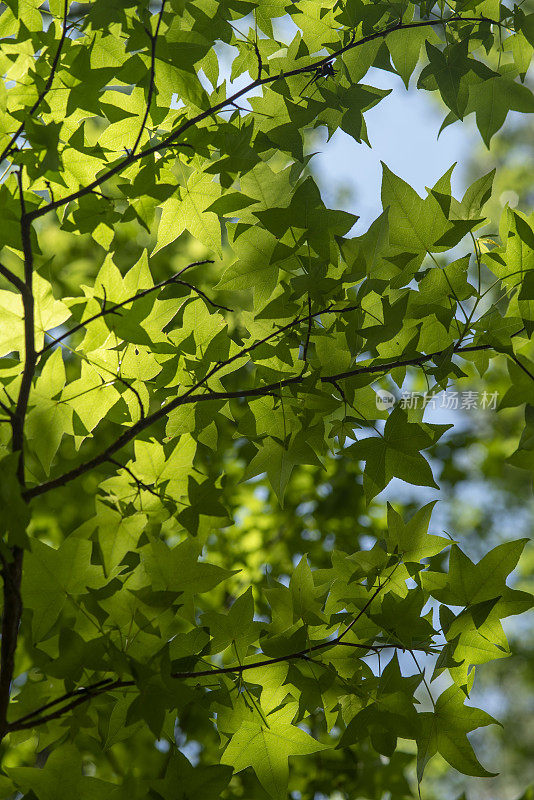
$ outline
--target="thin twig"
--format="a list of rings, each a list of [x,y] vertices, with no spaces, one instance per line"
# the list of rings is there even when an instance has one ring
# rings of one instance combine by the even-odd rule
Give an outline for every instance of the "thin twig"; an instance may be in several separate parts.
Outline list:
[[[176,284],[185,286],[189,288],[196,293],[201,297],[208,303],[213,307],[222,310],[226,311],[230,313],[234,313],[233,309],[217,303],[210,298],[204,291],[185,281],[181,280],[176,280],[175,282]]]
[[[38,355],[42,355],[62,341],[83,329],[92,322],[107,315],[116,313],[119,309],[171,284],[182,284],[197,292],[202,297],[217,307],[227,311],[232,311],[224,306],[219,306],[212,301],[203,292],[192,285],[178,278],[187,270],[197,266],[209,263],[214,263],[212,259],[199,260],[188,265],[179,272],[169,278],[158,283],[153,286],[141,291],[122,301],[106,308],[105,301],[102,310],[97,313],[77,324],[72,328],[59,336],[54,338],[38,352]]]
[[[518,357],[514,354],[515,355],[511,355],[511,357],[514,362],[528,377],[534,381],[534,374],[526,367],[519,361]]]
[[[257,75],[257,80],[261,80],[261,77],[263,69],[263,64],[261,56],[257,42],[257,39],[254,39],[253,43],[258,64]]]
[[[66,693],[59,698],[53,700],[42,706],[37,710],[29,713],[17,720],[17,723],[23,723],[41,713],[61,703],[65,702],[72,697],[77,697],[97,689],[104,685],[108,685],[115,682],[113,679],[109,678],[97,682],[87,687],[81,687]]]
[[[303,356],[304,366],[303,368],[305,371],[307,362],[308,350],[310,342],[313,318],[311,310],[311,300],[308,292],[307,302],[308,314],[308,324],[305,342],[303,350]]]
[[[138,487],[143,489],[147,491],[159,499],[161,499],[160,494],[155,490],[146,484],[135,475],[127,466],[122,464],[114,459],[110,457],[108,461],[113,464],[119,469],[126,471],[132,478]]]
[[[140,419],[146,419],[146,414],[143,402],[139,393],[132,384],[120,375],[117,372],[114,376],[114,381],[117,381],[123,385],[134,394],[137,400],[139,406],[140,412]]]
[[[397,568],[401,562],[399,560],[393,568],[390,574],[388,575],[383,583],[379,583],[375,591],[365,604],[357,616],[334,641],[340,644],[346,635],[354,626],[359,619],[367,610],[383,588],[391,579]]]
[[[22,280],[14,273],[11,270],[0,263],[0,274],[2,275],[23,295],[26,291],[26,286],[23,280]]]
[[[134,144],[131,150],[131,154],[134,155],[141,140],[150,111],[155,87],[156,48],[157,40],[162,19],[166,3],[166,0],[162,0],[161,6],[158,17],[154,34],[147,31],[151,44],[151,58],[148,90],[145,110],[139,131]]]
[[[0,407],[8,416],[8,420],[11,422],[13,418],[13,413],[11,409],[2,401],[0,401]]]

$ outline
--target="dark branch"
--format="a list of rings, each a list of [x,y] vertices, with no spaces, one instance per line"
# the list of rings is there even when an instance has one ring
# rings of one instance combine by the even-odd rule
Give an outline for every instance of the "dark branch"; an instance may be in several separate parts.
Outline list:
[[[404,649],[402,645],[388,644],[352,643],[343,642],[343,638],[363,615],[386,584],[398,565],[399,561],[384,582],[380,583],[349,625],[337,637],[286,655],[262,660],[247,664],[238,664],[225,667],[217,667],[196,671],[171,673],[171,678],[184,680],[225,675],[237,675],[253,669],[296,660],[308,660],[310,654],[340,645],[345,645],[360,649],[365,652],[372,651],[379,653],[381,649],[392,648]],[[98,695],[120,689],[136,686],[135,680],[119,680],[105,679],[80,689],[69,692],[15,721],[8,726],[9,731],[28,729],[58,719],[72,709]],[[55,711],[43,716],[43,712],[63,703],[68,703]]]
[[[143,489],[147,491],[155,496],[159,499],[162,499],[159,493],[151,487],[138,478],[127,466],[122,464],[114,459],[110,457],[108,461],[116,466],[119,470],[123,470],[127,472],[132,478],[138,487]]]
[[[22,489],[25,484],[24,453],[24,426],[31,387],[37,360],[35,348],[33,280],[33,252],[31,240],[31,225],[26,210],[23,187],[22,171],[18,170],[17,176],[20,198],[20,221],[21,237],[24,260],[24,288],[21,292],[24,312],[25,359],[19,393],[15,409],[10,415],[12,434],[12,448],[14,453],[18,453],[17,478]],[[22,612],[21,583],[22,579],[23,549],[17,545],[11,547],[10,558],[2,557],[3,598],[2,631],[0,650],[0,739],[5,735],[15,660],[15,655]]]
[[[73,690],[50,702],[42,706],[38,709],[25,715],[17,720],[17,724],[23,723],[39,714],[41,714],[45,711],[68,700],[73,697],[78,697],[89,692],[94,693],[99,688],[114,683],[113,679],[104,679],[93,684],[88,687],[84,687]]]
[[[118,381],[134,394],[138,403],[140,411],[140,418],[145,420],[146,416],[145,409],[141,398],[139,393],[131,383],[118,374],[114,375],[114,381]]]
[[[263,69],[263,65],[262,60],[257,41],[257,35],[253,43],[257,60],[258,66],[257,76],[257,80],[261,80],[261,77]]]
[[[115,681],[107,685],[90,693],[89,689],[65,706],[47,715],[39,717],[35,717],[28,721],[22,723],[16,722],[11,724],[7,727],[6,732],[28,729],[32,728],[38,725],[42,725],[59,718],[69,711],[104,692],[110,691],[118,687],[135,685],[135,681]],[[61,698],[54,702],[51,705],[61,702]]]
[[[8,420],[6,421],[12,422],[13,418],[13,413],[11,409],[2,401],[0,401],[0,408],[7,414]],[[3,420],[1,421],[5,421],[7,420]]]
[[[25,283],[14,273],[11,270],[0,263],[0,274],[4,276],[22,295],[27,291]]]
[[[0,648],[0,739],[4,736],[8,727],[7,718],[14,668],[15,654],[17,643],[19,626],[22,613],[22,602],[20,589],[22,578],[23,550],[16,545],[11,552],[12,559],[8,562],[2,555],[2,566],[1,573],[3,581],[3,596],[4,606],[2,616],[2,634]]]
[[[192,396],[195,391],[203,386],[212,376],[238,359],[243,357],[261,345],[307,320],[307,316],[297,318],[240,351],[224,361],[218,363],[199,381],[187,390],[184,394],[164,405],[144,419],[140,420],[123,433],[104,451],[89,461],[53,480],[29,490],[24,495],[27,500],[66,483],[105,462],[116,452],[133,439],[143,430],[166,415],[175,408],[187,402],[193,402],[187,399]],[[269,393],[287,382],[282,381],[266,390],[261,394]],[[324,313],[336,313],[329,307],[313,314],[317,316]],[[345,312],[359,308],[355,306],[339,310]],[[200,397],[213,397],[219,393],[211,393],[207,395],[200,395]],[[299,381],[301,376],[294,380]]]
[[[24,317],[25,360],[20,389],[13,419],[13,450],[20,453],[18,474],[20,485],[24,486],[23,430],[32,381],[37,361],[37,354],[35,348],[34,298],[32,289],[33,279],[33,252],[31,240],[31,222],[26,211],[22,178],[22,173],[19,169],[17,176],[19,188],[21,211],[20,223],[22,246],[24,257],[24,290],[22,296]]]
[[[311,334],[312,327],[313,317],[311,310],[311,301],[309,293],[307,298],[308,316],[308,321],[306,337],[303,350],[303,359],[304,363],[303,370],[305,370],[307,362],[308,354],[308,350],[310,342]]]
[[[528,377],[534,381],[534,374],[526,367],[521,363],[517,356],[513,355],[512,354],[512,359],[521,370],[526,373]]]
[[[181,285],[185,286],[189,288],[196,293],[201,297],[208,303],[213,307],[222,310],[226,311],[230,313],[234,313],[234,310],[228,307],[222,305],[215,302],[204,292],[197,287],[185,281],[180,280],[176,280],[175,283]]]
[[[109,460],[108,458],[138,436],[139,433],[165,416],[179,406],[195,402],[215,400],[242,399],[270,395],[287,386],[298,386],[306,378],[302,373],[298,375],[256,388],[220,392],[210,391],[204,394],[195,394],[213,375],[234,361],[241,358],[270,339],[306,321],[309,317],[303,316],[294,320],[223,362],[217,364],[199,381],[182,395],[167,403],[144,419],[139,421],[124,432],[110,445],[98,455],[56,478],[27,490],[23,495],[28,500],[64,485]],[[427,362],[444,356],[448,349],[404,359],[401,358],[381,363],[358,367],[341,373],[320,377],[318,382],[335,386],[338,381],[357,375],[387,373],[396,368],[407,366],[419,366]],[[489,350],[493,350],[494,346],[490,344],[480,344],[456,347],[453,352],[457,354]],[[354,310],[358,307],[351,307],[343,309],[324,309],[312,315],[316,316],[327,313],[341,313]]]

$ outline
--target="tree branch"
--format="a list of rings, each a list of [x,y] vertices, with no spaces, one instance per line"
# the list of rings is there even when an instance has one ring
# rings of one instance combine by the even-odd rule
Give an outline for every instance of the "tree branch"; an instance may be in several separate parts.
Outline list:
[[[484,17],[465,17],[455,14],[447,19],[429,20],[407,23],[399,22],[387,29],[370,34],[357,41],[351,40],[347,45],[307,66],[296,68],[287,72],[254,80],[227,98],[184,122],[160,142],[135,153],[130,150],[124,158],[89,184],[70,194],[36,209],[30,213],[29,217],[32,221],[48,213],[88,194],[135,162],[174,145],[179,137],[192,127],[229,106],[234,105],[237,100],[254,89],[274,82],[282,78],[286,79],[301,74],[312,73],[331,63],[344,53],[396,31],[420,27],[431,27],[458,22],[485,22],[499,26],[502,24],[495,20]]]
[[[263,64],[262,60],[257,41],[257,30],[256,32],[256,36],[253,42],[255,52],[257,60],[257,80],[261,80],[261,77],[263,69]]]
[[[304,363],[303,368],[304,372],[306,370],[308,355],[308,350],[310,342],[312,326],[313,316],[311,310],[311,301],[309,292],[307,297],[308,319],[308,323],[307,328],[306,337],[303,349],[303,355],[302,359]]]
[[[207,395],[192,395],[195,391],[203,386],[212,376],[238,359],[243,357],[264,343],[307,320],[307,315],[297,318],[240,351],[224,361],[218,363],[199,381],[187,390],[184,394],[164,405],[159,409],[136,423],[123,433],[104,451],[89,461],[80,465],[64,475],[26,491],[23,495],[27,500],[63,485],[106,461],[126,444],[131,441],[143,430],[166,415],[179,406],[188,402],[194,402],[190,397],[207,399],[213,397],[219,398],[223,393],[213,392]],[[292,379],[287,379],[269,387],[261,387],[261,394],[268,394],[280,387],[286,385],[288,380],[292,382],[300,382],[302,375]],[[334,309],[330,306],[313,314],[314,317],[327,313],[338,313],[356,310],[360,306],[353,306],[342,309]]]
[[[2,275],[23,295],[26,291],[26,286],[23,280],[22,280],[14,273],[11,270],[0,263],[0,274]]]
[[[11,684],[13,678],[15,654],[22,611],[22,603],[20,590],[22,577],[23,549],[15,545],[12,549],[12,560],[8,562],[3,556],[2,561],[3,597],[4,605],[2,615],[2,635],[0,649],[0,741],[8,730],[7,715],[10,700]]]
[[[210,377],[233,361],[237,360],[269,339],[294,326],[308,320],[306,316],[300,317],[261,340],[235,354],[232,358],[214,366],[206,376],[182,395],[167,403],[144,419],[137,422],[122,434],[101,453],[60,476],[25,491],[23,496],[28,500],[62,486],[109,460],[109,457],[133,440],[141,432],[181,405],[197,402],[216,400],[242,399],[269,395],[287,386],[297,386],[305,380],[305,376],[301,374],[255,388],[221,392],[211,391],[205,394],[194,394]],[[339,381],[356,375],[386,373],[398,367],[409,366],[418,366],[446,354],[448,349],[404,359],[400,358],[379,364],[374,363],[370,365],[359,367],[340,373],[320,377],[319,382],[335,385]],[[458,347],[454,353],[473,352],[495,349],[491,343]],[[325,309],[319,312],[315,312],[313,317],[321,314],[348,311],[357,307],[346,309]]]
[[[512,359],[516,364],[528,377],[534,381],[534,374],[526,367],[522,364],[517,356],[513,355],[512,354]]]
[[[143,489],[147,491],[159,499],[162,499],[159,493],[136,476],[127,466],[122,464],[114,459],[110,457],[108,461],[116,466],[119,470],[123,470],[129,474],[132,478],[139,489]]]
[[[135,681],[116,681],[107,684],[106,686],[91,692],[89,686],[87,690],[80,690],[78,697],[63,707],[47,715],[39,717],[33,718],[33,714],[25,717],[28,721],[22,722],[18,721],[9,725],[5,731],[8,732],[33,728],[38,725],[42,725],[59,718],[72,709],[105,692],[125,686],[131,686],[135,685]],[[47,705],[49,707],[60,703],[63,699],[61,698]],[[32,719],[27,719],[28,717],[32,717]]]
[[[19,481],[22,487],[25,481],[24,474],[23,430],[31,386],[37,360],[35,344],[34,300],[32,287],[33,281],[33,251],[31,241],[31,223],[26,210],[22,180],[22,173],[19,169],[17,176],[19,188],[21,211],[21,218],[20,222],[22,246],[24,257],[24,289],[21,293],[24,311],[25,360],[20,389],[13,418],[13,450],[20,452],[18,475]]]
[[[117,381],[120,383],[133,393],[136,398],[137,402],[139,406],[140,414],[140,419],[146,419],[146,414],[145,410],[140,394],[134,386],[119,374],[118,373],[114,375],[114,380],[110,382],[113,383]]]
[[[28,720],[61,703],[65,702],[71,698],[80,696],[81,694],[85,694],[96,691],[99,688],[115,683],[114,679],[108,678],[110,679],[104,679],[93,684],[88,687],[84,687],[78,688],[66,693],[60,697],[45,704],[34,711],[27,714],[20,718],[16,722],[17,724],[26,722]]]
[[[21,214],[20,221],[22,245],[24,257],[24,290],[21,283],[21,291],[24,313],[25,360],[19,393],[15,409],[11,416],[12,438],[12,450],[19,455],[17,475],[21,489],[25,484],[24,459],[24,426],[31,387],[37,359],[35,348],[34,301],[32,288],[33,276],[33,253],[31,239],[31,225],[26,210],[23,187],[22,172],[20,169],[17,174],[20,198]],[[22,578],[23,549],[16,545],[11,548],[11,560],[2,558],[3,595],[4,603],[2,615],[2,635],[0,649],[0,740],[5,734],[19,628],[22,612],[22,602],[20,589]]]
[[[302,659],[307,660],[310,654],[340,645],[346,645],[366,651],[372,650],[378,653],[381,649],[392,648],[404,649],[402,645],[388,644],[343,643],[343,638],[363,615],[386,584],[400,562],[397,562],[389,576],[372,591],[371,596],[349,625],[335,638],[286,655],[262,660],[247,664],[236,664],[225,667],[217,667],[196,671],[171,673],[172,678],[185,680],[229,674],[237,675],[256,668],[269,666],[279,663]],[[72,709],[103,693],[136,686],[135,680],[104,679],[86,687],[69,692],[9,724],[8,731],[29,729],[59,718]],[[68,701],[72,700],[55,711],[43,716],[43,712]]]
[[[13,413],[11,409],[2,401],[0,401],[0,407],[6,414],[9,422],[12,423],[13,417]],[[5,421],[7,420],[2,420]]]

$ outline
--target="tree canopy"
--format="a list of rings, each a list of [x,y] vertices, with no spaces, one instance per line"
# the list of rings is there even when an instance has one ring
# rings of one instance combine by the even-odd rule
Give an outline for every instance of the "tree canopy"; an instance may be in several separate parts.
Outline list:
[[[180,0],[71,3],[67,0],[8,0],[1,4],[0,383],[2,630],[0,657],[1,797],[32,800],[238,798],[412,798],[436,754],[465,776],[492,776],[496,771],[478,759],[468,734],[497,721],[469,699],[480,665],[512,655],[501,621],[531,608],[531,596],[510,581],[527,539],[504,541],[472,560],[455,531],[436,528],[431,504],[385,503],[392,480],[439,489],[438,463],[455,432],[424,417],[427,405],[442,390],[480,388],[481,414],[495,402],[488,370],[496,363],[508,365],[499,409],[524,409],[524,425],[508,461],[522,475],[534,470],[534,352],[534,216],[505,206],[497,230],[487,224],[495,171],[477,177],[459,198],[451,192],[452,167],[422,196],[383,164],[381,215],[360,236],[353,233],[356,215],[326,207],[309,166],[313,130],[339,130],[369,145],[364,114],[390,93],[362,82],[371,67],[391,72],[437,96],[447,109],[442,129],[472,114],[486,147],[512,112],[533,113],[534,101],[526,76],[534,48],[534,14],[498,0],[417,3],[355,0]]]

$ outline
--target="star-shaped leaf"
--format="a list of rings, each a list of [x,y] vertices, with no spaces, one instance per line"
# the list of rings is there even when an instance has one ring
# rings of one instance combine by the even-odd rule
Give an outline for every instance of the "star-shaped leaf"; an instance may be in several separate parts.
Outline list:
[[[202,625],[209,627],[212,638],[211,645],[211,653],[218,653],[233,645],[235,651],[234,655],[241,661],[246,657],[249,646],[257,641],[261,626],[260,622],[254,622],[254,604],[251,586],[247,591],[237,598],[226,615],[211,611],[206,612],[202,617]]]
[[[434,501],[421,508],[406,524],[402,518],[389,503],[387,516],[388,532],[387,536],[388,552],[397,552],[402,555],[404,561],[418,562],[423,558],[431,557],[442,551],[450,542],[445,538],[427,533],[431,515],[436,502]]]
[[[269,437],[262,443],[261,447],[250,463],[244,477],[249,478],[262,473],[267,473],[269,481],[281,504],[282,504],[286,486],[296,465],[305,464],[320,465],[319,460],[310,446],[301,434],[291,439],[285,448],[277,439]]]
[[[453,685],[443,692],[436,702],[434,712],[424,712],[419,715],[418,756],[418,778],[421,779],[425,766],[432,756],[439,752],[446,761],[465,775],[484,777],[490,777],[496,774],[488,771],[479,762],[468,739],[466,734],[480,727],[498,722],[485,711],[465,705],[465,695],[459,687]]]
[[[475,565],[457,545],[452,545],[448,581],[439,573],[423,573],[422,577],[423,587],[441,602],[453,605],[475,605],[497,597],[508,596],[510,591],[506,585],[506,578],[516,565],[528,538],[500,544],[488,553]]]
[[[438,488],[433,478],[432,470],[420,451],[434,443],[451,426],[413,423],[408,422],[405,411],[397,406],[389,416],[382,435],[361,440],[350,446],[347,451],[357,458],[366,461],[364,477],[364,488],[367,499],[371,499],[384,489],[394,476],[412,484]]]
[[[230,765],[237,772],[252,766],[261,783],[270,796],[279,800],[285,800],[289,773],[288,760],[290,756],[314,753],[327,747],[314,739],[302,729],[291,724],[296,708],[292,703],[266,717],[264,722],[259,716],[250,715],[250,719],[243,721],[224,752],[221,763]]]

